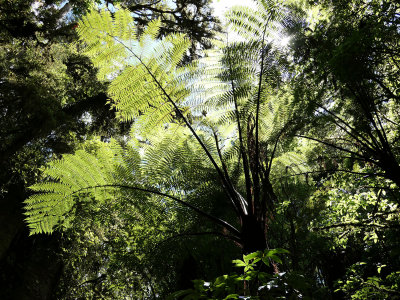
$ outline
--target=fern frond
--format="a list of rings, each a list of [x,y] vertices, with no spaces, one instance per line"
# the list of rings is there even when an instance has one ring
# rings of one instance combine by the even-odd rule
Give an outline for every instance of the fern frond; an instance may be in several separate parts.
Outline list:
[[[189,70],[178,66],[191,45],[186,36],[181,34],[171,34],[160,40],[156,40],[161,26],[160,20],[151,21],[140,36],[136,35],[136,29],[129,11],[119,8],[113,18],[110,12],[103,10],[99,12],[93,10],[80,22],[78,34],[86,46],[84,50],[99,70],[100,79],[112,80],[108,91],[118,112],[118,116],[121,120],[128,121],[139,118],[143,132],[150,132],[165,123],[171,122],[177,110],[176,106],[184,100],[188,95],[183,74]]]
[[[258,39],[261,34],[262,36],[262,31],[265,27],[265,23],[267,19],[265,14],[260,13],[260,11],[253,9],[249,7],[240,6],[236,6],[229,11],[226,15],[227,20],[234,30],[242,37],[247,40],[251,40]]]
[[[273,160],[273,163],[271,171],[272,177],[273,179],[277,178],[279,180],[283,176],[288,175],[292,175],[301,173],[306,172],[310,170],[306,163],[306,159],[303,154],[293,151],[283,153],[279,156]]]
[[[94,154],[88,152],[83,150],[79,150],[74,154],[65,155],[62,159],[51,162],[44,171],[44,176],[53,179],[42,183],[38,183],[30,187],[31,191],[40,192],[31,196],[24,202],[26,211],[25,214],[31,234],[42,233],[51,233],[56,225],[60,225],[65,215],[74,205],[76,197],[89,194],[93,197],[100,201],[105,201],[110,195],[105,188],[121,182],[115,171],[124,162],[123,149],[117,146],[116,142],[112,142],[109,146],[105,144]]]

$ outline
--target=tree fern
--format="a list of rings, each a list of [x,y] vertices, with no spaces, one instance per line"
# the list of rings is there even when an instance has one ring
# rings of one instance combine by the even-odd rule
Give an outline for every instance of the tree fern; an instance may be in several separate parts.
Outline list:
[[[253,38],[243,42],[225,43],[223,37],[215,43],[222,47],[208,53],[206,57],[188,66],[181,66],[181,60],[191,44],[185,36],[178,34],[170,35],[160,40],[155,40],[160,26],[159,21],[153,21],[139,36],[129,12],[118,9],[113,17],[110,12],[92,10],[79,24],[79,33],[84,51],[99,69],[99,78],[110,81],[108,92],[121,120],[126,121],[134,120],[130,137],[134,146],[123,148],[114,143],[95,156],[82,151],[50,164],[45,174],[57,182],[49,185],[39,184],[32,189],[44,193],[35,195],[27,200],[27,214],[32,233],[49,232],[58,224],[73,205],[75,196],[87,195],[103,201],[112,195],[109,188],[118,188],[118,196],[131,197],[131,191],[148,193],[162,198],[160,203],[166,203],[172,209],[185,206],[223,227],[231,239],[247,244],[247,235],[208,211],[218,203],[229,204],[246,230],[256,222],[259,229],[265,227],[267,209],[276,198],[270,181],[271,167],[273,176],[282,169],[282,165],[291,165],[290,161],[299,161],[296,155],[284,155],[283,148],[277,146],[288,127],[293,116],[290,94],[281,88],[285,83],[279,54],[266,39],[269,21],[279,22],[279,14],[272,10],[262,10],[246,21],[242,18],[251,11],[243,11],[232,21],[245,28],[243,32],[252,32]],[[258,232],[262,246],[265,240],[265,234]],[[274,165],[274,157],[279,157]]]

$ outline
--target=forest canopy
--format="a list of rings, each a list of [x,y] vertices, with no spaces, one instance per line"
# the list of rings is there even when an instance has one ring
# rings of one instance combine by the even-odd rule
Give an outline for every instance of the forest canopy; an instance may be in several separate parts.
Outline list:
[[[31,253],[51,253],[57,262],[52,268],[43,266],[48,284],[39,285],[34,292],[21,291],[27,299],[275,299],[400,299],[399,220],[400,157],[399,124],[400,5],[392,1],[372,0],[301,1],[257,0],[254,7],[237,6],[226,12],[226,28],[214,17],[209,1],[178,1],[109,1],[61,4],[57,1],[20,3],[17,10],[8,0],[0,13],[0,22],[4,23],[1,48],[2,79],[0,85],[2,116],[0,130],[4,139],[0,158],[5,170],[0,191],[4,203],[16,202],[29,232],[25,243],[42,236],[41,247],[30,244]],[[0,253],[8,260],[0,268],[12,268],[11,232]],[[2,282],[11,291],[24,276],[15,271],[11,280]],[[15,24],[23,24],[32,31],[22,30]],[[45,276],[36,275],[41,283]]]

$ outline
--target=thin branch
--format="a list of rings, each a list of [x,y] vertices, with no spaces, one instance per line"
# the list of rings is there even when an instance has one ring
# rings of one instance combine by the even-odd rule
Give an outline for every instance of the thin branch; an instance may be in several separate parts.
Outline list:
[[[358,153],[341,147],[324,141],[311,137],[300,135],[295,135],[295,137],[305,138],[311,140],[315,141],[322,144],[329,146],[338,150],[340,150],[357,156],[361,158],[362,158],[362,160],[370,162],[374,164],[377,164],[377,162]]]
[[[380,129],[378,133],[378,137],[380,132],[382,133],[381,142],[384,147],[383,149],[386,150],[384,149],[388,150],[388,154],[390,155],[391,154],[391,150],[387,137],[386,132],[384,128],[376,110],[373,111],[373,112],[378,122]]]
[[[366,105],[363,101],[359,101],[362,97],[363,99],[363,95],[359,94],[350,86],[348,86],[349,89],[354,96],[357,101],[358,99],[358,104],[360,104],[360,105],[366,116],[367,120],[371,123],[378,134],[379,138],[380,136],[380,132],[371,113],[371,111]],[[377,150],[380,150],[380,146],[376,137],[372,134],[371,130],[367,130],[367,133],[370,137],[372,141],[375,145]],[[363,87],[359,87],[359,89],[363,90]],[[368,99],[368,96],[364,95],[364,97]]]
[[[230,177],[226,166],[223,160],[222,154],[220,150],[219,145],[218,137],[216,133],[212,127],[212,129],[216,145],[217,152],[225,175],[229,183],[233,183],[232,182],[230,179]],[[239,210],[241,207],[237,207],[234,201],[231,199],[233,207],[237,212],[240,216],[241,212]],[[244,213],[245,213],[244,209],[242,207],[243,212]],[[232,189],[235,189],[233,188],[235,187],[231,186]]]
[[[345,131],[347,133],[352,137],[359,143],[363,145],[370,151],[374,152],[374,149],[370,147],[372,144],[366,138],[359,134],[358,136],[365,141],[365,143],[361,141],[358,137],[350,132],[338,123],[336,121],[335,124]],[[334,118],[338,120],[351,130],[352,132],[356,132],[358,131],[354,128],[348,123],[331,111],[316,102],[312,101],[312,102],[316,103],[319,107],[329,114]]]
[[[336,169],[334,170],[326,170],[314,171],[304,172],[288,175],[283,176],[278,178],[279,179],[290,177],[292,177],[302,175],[306,175],[318,173],[328,173],[343,172],[358,175],[374,176],[385,177],[385,174],[383,173],[372,173],[358,172],[340,169]]]
[[[344,227],[367,227],[386,228],[400,228],[400,224],[385,225],[379,224],[365,224],[358,222],[342,222],[344,223],[339,223],[326,226],[318,227],[313,227],[312,230],[319,231],[324,230],[328,230],[333,228]]]
[[[400,97],[396,95],[380,80],[375,76],[371,76],[370,79],[374,81],[385,91],[387,95],[393,99],[398,100],[400,100]]]
[[[374,206],[373,211],[372,219],[373,218],[374,218],[378,210],[378,207],[381,201],[382,191],[384,190],[380,189],[378,192],[377,199]]]
[[[104,281],[107,277],[107,275],[105,274],[101,274],[100,276],[93,279],[87,280],[78,285],[78,287],[80,287],[87,284],[98,284],[100,282]]]
[[[223,160],[222,154],[219,145],[219,140],[217,134],[214,130],[215,129],[211,128],[213,133],[214,138],[218,155],[219,158],[222,166],[222,168],[227,179],[228,177],[229,179],[229,175],[227,169],[227,168]]]
[[[264,176],[268,177],[271,171],[272,164],[273,158],[274,158],[278,143],[280,138],[283,133],[283,129],[282,129],[279,134],[275,142],[273,150],[271,154],[270,160],[268,165],[267,168],[268,166],[267,174]]]
[[[382,115],[382,118],[394,125],[396,126],[400,126],[400,124],[395,122],[392,120],[388,118],[384,115]]]

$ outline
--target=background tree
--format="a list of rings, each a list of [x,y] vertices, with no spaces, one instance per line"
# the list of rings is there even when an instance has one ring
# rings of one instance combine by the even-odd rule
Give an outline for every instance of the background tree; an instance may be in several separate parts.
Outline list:
[[[386,260],[397,246],[397,240],[392,238],[397,231],[398,181],[398,169],[399,164],[397,131],[398,115],[394,112],[398,102],[398,53],[399,30],[398,5],[387,1],[321,1],[310,10],[307,17],[294,20],[290,29],[294,32],[293,43],[295,61],[299,67],[299,79],[295,84],[297,99],[310,109],[303,132],[299,136],[321,144],[311,157],[320,165],[313,175],[322,185],[311,199],[315,205],[325,205],[321,215],[325,222],[311,225],[323,236],[335,237],[330,252],[334,253],[332,262],[322,260],[322,272],[330,289],[334,289],[334,282],[346,274],[350,284],[341,283],[347,296],[359,299],[366,297],[395,297],[398,263],[395,259]],[[391,266],[381,275],[380,265]],[[343,266],[339,272],[337,265]]]
[[[195,0],[185,1],[181,0],[169,1],[153,1],[131,0],[122,0],[120,1],[109,1],[113,3],[121,3],[122,7],[129,9],[134,15],[134,20],[139,28],[143,28],[147,26],[149,22],[158,18],[161,20],[162,24],[160,30],[160,35],[164,36],[169,33],[181,32],[187,34],[188,38],[192,41],[192,45],[190,49],[190,55],[187,59],[197,58],[202,54],[202,50],[207,49],[211,47],[210,39],[212,39],[215,33],[221,31],[219,20],[213,14],[210,0]]]
[[[91,109],[95,121],[96,110],[106,112],[104,86],[95,80],[95,72],[89,61],[70,49],[65,43],[72,41],[73,27],[63,20],[63,11],[55,6],[56,2],[44,4],[33,11],[34,1],[1,1],[1,72],[0,97],[1,115],[0,122],[2,143],[0,147],[1,189],[1,265],[1,297],[6,298],[12,295],[19,299],[34,298],[46,299],[57,281],[61,266],[55,255],[58,247],[57,237],[50,237],[27,238],[28,234],[23,218],[22,201],[30,194],[25,190],[40,174],[39,167],[51,157],[60,153],[72,151],[76,143],[85,135],[89,133],[89,128],[80,117]]]

